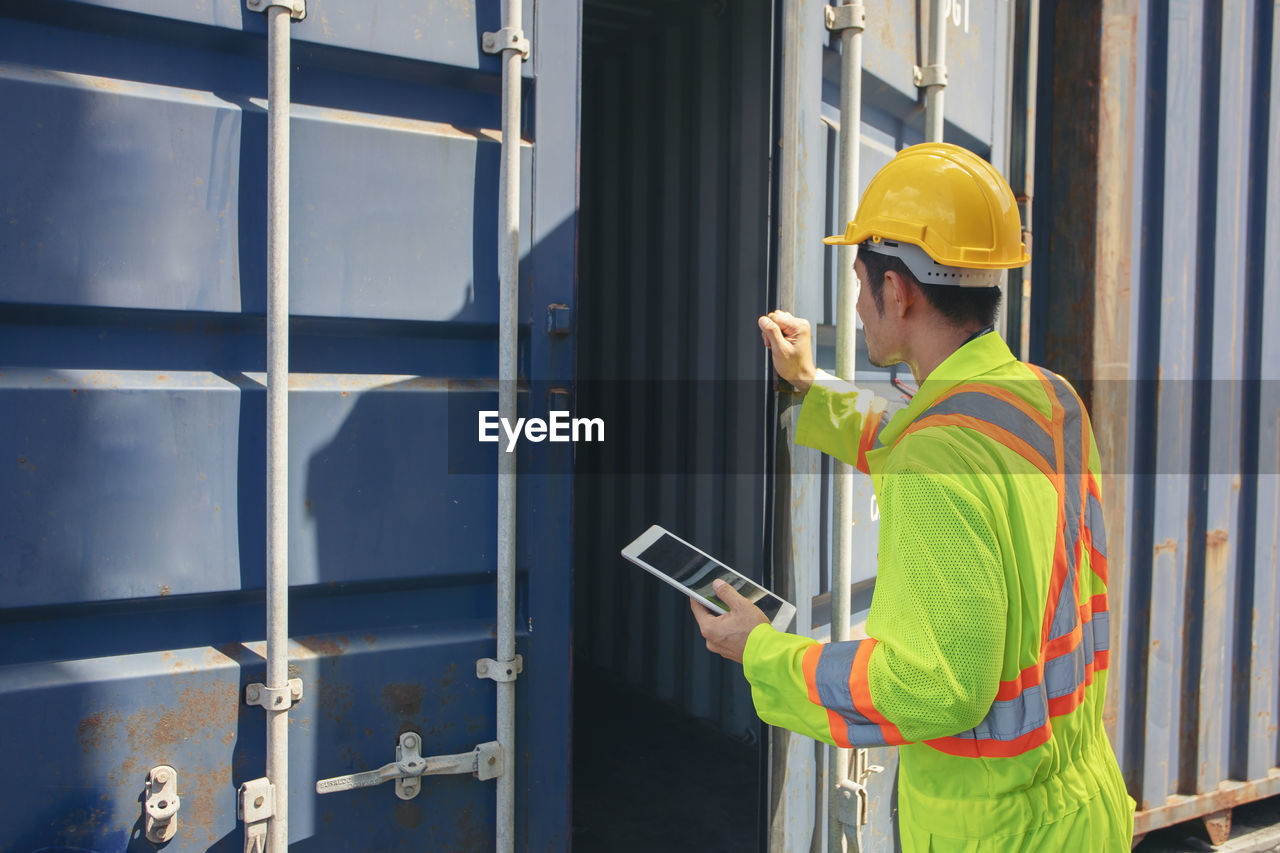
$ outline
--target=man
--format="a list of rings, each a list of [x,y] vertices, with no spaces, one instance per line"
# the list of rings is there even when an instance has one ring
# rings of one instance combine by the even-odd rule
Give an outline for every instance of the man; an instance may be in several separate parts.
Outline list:
[[[861,286],[857,307],[873,364],[908,364],[920,388],[906,408],[882,423],[883,402],[814,368],[808,323],[778,310],[758,320],[777,372],[805,395],[796,431],[796,442],[822,450],[870,474],[880,507],[879,571],[864,641],[823,643],[773,630],[759,610],[725,586],[716,591],[731,610],[721,616],[692,603],[708,649],[742,663],[761,719],[842,747],[899,745],[899,832],[905,851],[1129,851],[1134,811],[1102,724],[1108,649],[1106,546],[1100,504],[1098,454],[1086,412],[1068,383],[1048,371],[1018,362],[994,330],[1000,270],[1028,263],[1013,196],[1003,178],[986,161],[954,145],[926,144],[904,149],[872,179],[845,234],[826,242],[860,245],[855,269]]]

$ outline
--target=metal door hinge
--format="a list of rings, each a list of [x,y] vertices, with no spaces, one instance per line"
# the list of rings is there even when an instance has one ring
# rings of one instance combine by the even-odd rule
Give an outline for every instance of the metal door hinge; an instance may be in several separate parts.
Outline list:
[[[267,821],[274,815],[275,793],[274,785],[265,777],[243,783],[239,790],[239,798],[237,804],[237,817],[245,823],[244,836],[244,853],[265,853],[266,845]]]
[[[946,87],[948,83],[948,67],[943,65],[914,66],[913,75],[914,85],[919,88]]]
[[[508,682],[515,681],[523,670],[523,656],[518,653],[513,661],[505,663],[489,658],[483,658],[476,661],[476,672],[477,678],[487,678],[499,682]]]
[[[286,687],[270,688],[260,682],[247,685],[245,689],[245,702],[250,705],[258,705],[269,710],[282,711],[287,710],[303,698],[303,681],[299,678],[290,678]]]
[[[180,806],[180,799],[177,788],[177,771],[170,765],[158,765],[149,771],[145,785],[144,800],[145,822],[144,830],[147,840],[157,845],[173,840],[178,828],[178,813]]]
[[[521,29],[505,27],[495,32],[486,32],[482,34],[482,50],[488,54],[499,54],[506,50],[518,50],[526,61],[529,57],[531,45]]]
[[[406,800],[416,797],[421,791],[420,777],[428,775],[457,775],[470,773],[483,781],[501,776],[504,771],[504,752],[497,742],[484,743],[467,753],[426,757],[421,756],[421,736],[416,732],[404,732],[399,737],[396,752],[396,760],[377,769],[320,780],[316,784],[316,794],[326,794],[375,786],[387,781],[394,781],[396,797]]]
[[[303,20],[306,16],[306,0],[246,0],[247,8],[253,12],[264,12],[272,6],[280,6],[286,8],[290,13],[291,18],[295,20]]]
[[[826,28],[830,31],[837,32],[849,29],[864,30],[866,23],[866,7],[860,3],[852,4],[829,5],[825,7],[825,20]]]

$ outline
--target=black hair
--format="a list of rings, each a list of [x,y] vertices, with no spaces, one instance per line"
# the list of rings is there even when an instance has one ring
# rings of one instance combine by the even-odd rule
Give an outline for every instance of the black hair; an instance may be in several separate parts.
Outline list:
[[[929,304],[941,313],[950,324],[959,328],[984,327],[994,323],[1001,299],[1000,287],[975,288],[950,285],[936,285],[920,283],[900,258],[860,248],[857,257],[864,265],[872,296],[879,314],[884,312],[884,295],[883,290],[885,273],[892,271],[919,288]]]

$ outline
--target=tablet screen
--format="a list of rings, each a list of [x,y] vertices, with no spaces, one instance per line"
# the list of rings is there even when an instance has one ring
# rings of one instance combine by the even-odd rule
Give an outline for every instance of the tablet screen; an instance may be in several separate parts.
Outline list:
[[[772,622],[784,602],[761,587],[671,536],[664,533],[651,545],[639,555],[640,559],[723,609],[727,609],[715,595],[711,584],[718,578],[730,584],[742,595],[761,609]]]

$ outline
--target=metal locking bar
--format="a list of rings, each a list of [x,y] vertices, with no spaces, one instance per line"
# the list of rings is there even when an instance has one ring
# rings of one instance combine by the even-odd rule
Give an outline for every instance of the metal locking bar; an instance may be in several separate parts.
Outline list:
[[[457,775],[470,773],[483,781],[501,776],[504,770],[503,751],[497,742],[482,743],[469,753],[426,757],[421,756],[421,736],[415,732],[405,732],[400,735],[397,747],[396,760],[377,769],[320,780],[316,784],[316,794],[325,794],[376,786],[387,781],[394,781],[396,796],[404,800],[414,799],[421,791],[420,777],[428,775]]]
[[[178,827],[177,814],[181,804],[177,789],[177,771],[170,765],[158,765],[149,771],[145,785],[144,803],[145,823],[144,829],[147,840],[155,844],[166,843],[175,837]]]

